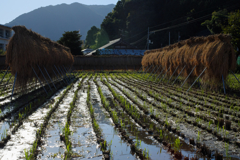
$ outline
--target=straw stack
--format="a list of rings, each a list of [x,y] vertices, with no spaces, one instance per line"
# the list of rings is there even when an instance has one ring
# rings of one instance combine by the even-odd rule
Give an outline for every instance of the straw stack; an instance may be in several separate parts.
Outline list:
[[[54,65],[57,66],[72,66],[74,60],[69,48],[61,45],[32,31],[27,29],[25,26],[15,26],[11,28],[15,31],[15,33],[12,38],[11,38],[7,47],[6,60],[6,64],[10,66],[12,75],[15,75],[17,71],[17,83],[16,81],[17,86],[24,87],[29,82],[33,80],[36,76],[32,68],[32,66],[37,73],[38,77],[42,80],[44,79],[38,67],[39,66],[44,73],[47,78],[47,73],[45,72],[44,67],[46,68],[51,77],[55,77],[55,74],[53,72]]]
[[[181,76],[186,78],[194,67],[196,67],[190,77],[190,78],[194,79],[199,76],[206,66],[208,68],[201,77],[202,83],[209,84],[212,86],[216,86],[222,82],[222,74],[224,78],[226,78],[230,70],[235,70],[236,66],[236,62],[235,53],[232,45],[231,44],[231,37],[228,35],[218,34],[220,35],[211,35],[207,37],[194,37],[180,42],[160,49],[150,50],[145,52],[142,61],[142,66],[147,67],[152,65],[163,66],[160,68],[165,68],[165,72],[170,66],[170,72],[168,72],[168,76],[172,75],[176,68],[179,66],[176,74],[181,72],[185,65],[186,66]]]

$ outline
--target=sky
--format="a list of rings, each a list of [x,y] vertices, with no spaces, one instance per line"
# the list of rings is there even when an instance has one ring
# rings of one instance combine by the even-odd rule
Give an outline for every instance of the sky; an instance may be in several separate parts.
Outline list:
[[[4,24],[9,22],[13,20],[22,14],[27,13],[33,10],[38,8],[47,6],[52,5],[56,5],[64,3],[66,4],[70,4],[76,2],[88,5],[99,5],[116,4],[118,0],[3,0],[2,2],[1,0],[0,19],[0,24]]]

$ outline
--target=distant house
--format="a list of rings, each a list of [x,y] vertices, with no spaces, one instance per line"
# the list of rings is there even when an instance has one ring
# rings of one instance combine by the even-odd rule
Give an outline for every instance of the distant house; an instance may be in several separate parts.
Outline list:
[[[0,25],[0,50],[6,51],[6,47],[8,43],[10,38],[11,38],[12,34],[12,30],[11,27],[6,26],[2,25]]]
[[[82,50],[82,51],[84,55],[89,53],[95,50],[92,49],[86,49]]]
[[[145,51],[146,50],[141,50],[137,49],[137,47],[130,44],[124,41],[120,38],[118,39],[114,39],[116,40],[109,41],[109,43],[99,48],[98,49],[91,52],[86,55],[87,56],[95,55],[97,52],[100,55],[130,55],[143,56]]]

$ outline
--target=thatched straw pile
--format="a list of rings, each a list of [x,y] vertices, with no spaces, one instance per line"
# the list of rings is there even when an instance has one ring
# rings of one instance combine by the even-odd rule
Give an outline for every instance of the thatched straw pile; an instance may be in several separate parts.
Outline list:
[[[218,84],[222,82],[222,74],[225,79],[228,74],[229,70],[234,70],[236,66],[236,60],[234,50],[231,44],[231,37],[228,35],[218,34],[220,35],[211,35],[207,37],[196,37],[188,39],[160,49],[150,50],[145,52],[143,57],[142,62],[143,67],[147,67],[152,65],[156,66],[163,66],[160,68],[165,68],[165,72],[170,66],[170,72],[168,72],[168,76],[173,74],[178,65],[179,67],[176,74],[181,72],[181,71],[186,64],[186,67],[183,72],[181,76],[186,77],[190,73],[192,69],[196,66],[190,78],[196,78],[203,71],[206,66],[207,69],[202,76],[202,83],[206,83],[212,85]]]
[[[45,73],[44,67],[46,68],[51,77],[55,77],[55,73],[51,70],[56,66],[72,66],[74,60],[69,48],[61,45],[32,31],[27,29],[25,26],[15,26],[11,29],[13,29],[15,33],[12,38],[11,38],[7,47],[6,60],[6,64],[10,66],[11,72],[14,76],[17,71],[17,85],[23,87],[30,81],[34,78],[37,78],[32,69],[33,67],[40,79],[44,80],[42,75],[37,65],[38,65],[44,73],[46,77],[48,77],[46,71]]]

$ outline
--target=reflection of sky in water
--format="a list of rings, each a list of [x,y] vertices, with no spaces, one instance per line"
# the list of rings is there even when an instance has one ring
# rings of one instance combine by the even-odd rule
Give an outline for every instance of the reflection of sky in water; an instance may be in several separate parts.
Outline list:
[[[4,122],[0,124],[0,140],[3,140],[1,139],[5,138],[10,126],[9,127],[9,123],[5,122]]]
[[[221,153],[225,154],[226,153],[224,145],[226,143],[222,142],[219,142],[224,144],[222,145],[218,145],[218,147],[215,143],[217,138],[216,137],[212,139],[212,137],[215,137],[211,134],[207,133],[207,134],[200,135],[203,137],[208,137],[208,140],[206,140],[202,143],[204,143],[212,150],[223,150],[223,152]],[[193,137],[196,141],[198,134],[198,130],[202,130],[201,129],[197,129],[197,130],[190,125],[191,126],[182,124],[181,122],[179,126],[181,131],[182,132],[184,133],[186,137]],[[185,143],[184,143],[183,144],[181,148],[182,149],[182,153],[185,157],[186,156],[192,157],[196,155],[196,149],[192,147],[191,147],[187,144],[189,141],[189,139],[184,139]],[[135,90],[140,93],[151,101],[154,101],[155,104],[160,105],[161,105],[161,103],[157,101],[154,100],[154,98],[148,96],[146,93],[139,89],[137,89],[133,87],[134,89]],[[161,115],[162,113],[158,108],[154,107],[154,114],[157,115]],[[121,84],[128,85],[126,86],[130,85],[124,82],[125,81],[118,80],[116,80]],[[172,118],[177,118],[175,117],[169,116],[169,120],[175,120]],[[123,87],[125,90],[131,93],[133,93],[127,89],[128,88]],[[163,98],[167,100],[169,100],[169,98],[165,96]],[[172,103],[178,104],[174,99]],[[170,97],[178,98],[180,97],[174,96],[173,95]],[[176,110],[169,108],[169,110],[176,111]],[[203,157],[201,155],[197,154],[197,156]],[[181,113],[179,110],[177,114]],[[149,104],[146,106],[150,106]],[[116,85],[120,86],[119,84]],[[138,101],[140,101],[139,98]],[[184,99],[181,100],[184,101]],[[229,152],[231,150],[230,148]],[[231,159],[236,159],[234,158],[233,158]],[[164,117],[166,116],[162,116]],[[166,118],[162,118],[164,119]]]
[[[43,145],[41,151],[43,152],[37,157],[40,159],[49,159],[49,157],[50,157],[56,160],[61,160],[62,158],[60,157],[64,157],[64,153],[66,150],[65,144],[60,140],[60,133],[62,132],[62,128],[65,126],[66,122],[67,114],[70,107],[70,105],[68,105],[72,102],[74,95],[74,93],[77,88],[79,81],[75,83],[74,86],[65,96],[55,112],[52,116],[49,123],[48,128],[46,132],[46,135],[44,139],[45,144]]]
[[[87,84],[86,82],[78,94],[79,98],[77,100],[75,108],[71,118],[72,122],[70,127],[73,131],[73,133],[70,137],[72,144],[72,149],[75,154],[76,152],[76,157],[71,159],[87,159],[100,160],[102,157],[102,153],[99,148],[96,139],[95,133],[93,131],[89,111],[86,105],[87,93]],[[103,108],[96,86],[91,79],[91,89],[90,93],[95,115],[101,129],[102,129],[104,137],[107,140],[108,144],[112,143],[111,147],[112,155],[114,160],[119,159],[119,160],[130,159],[137,159],[132,154],[129,147],[126,142],[122,141],[118,133],[113,126],[111,120]],[[61,159],[61,155],[66,151],[64,143],[60,141],[60,128],[64,127],[66,121],[66,117],[70,102],[71,102],[74,95],[74,91],[79,83],[75,83],[73,88],[66,96],[61,103],[54,118],[54,115],[50,120],[50,128],[48,128],[44,140],[45,144],[41,148],[42,152],[40,159]],[[133,120],[126,116],[127,117],[123,117],[125,124],[127,133],[135,142],[137,138],[141,143],[140,149],[148,151],[151,159],[173,159],[173,157],[157,142],[150,136],[149,136],[145,130],[140,128]],[[185,156],[193,157],[196,153],[196,150],[188,145],[183,144],[181,152]],[[112,97],[107,87],[100,82],[98,82],[100,85],[103,93],[106,98]],[[18,134],[16,135],[20,136],[16,139],[22,143],[17,145],[22,148],[29,148],[30,141],[28,142],[22,142],[23,138]],[[5,129],[9,130],[9,126],[7,122],[2,122],[0,125],[0,134],[3,134]],[[32,122],[27,125],[28,129],[19,129],[22,133],[29,132],[33,129]],[[12,141],[13,145],[8,145],[9,149],[9,154],[15,152],[19,152],[19,149],[15,150],[12,148],[17,146]],[[112,86],[119,94],[122,94],[117,88]],[[154,100],[150,97],[146,96],[150,100]],[[122,87],[127,91],[129,92],[126,88]],[[131,92],[131,96],[135,94]],[[140,99],[139,103],[143,103]],[[7,112],[6,108],[3,112]],[[138,135],[136,138],[136,130]],[[144,92],[143,95],[147,95]],[[7,151],[3,152],[3,154]]]
[[[192,157],[196,155],[196,151],[194,148],[184,143],[181,149],[183,155],[186,156]],[[128,89],[116,83],[120,88],[125,90],[126,91],[130,93],[130,95],[134,95],[132,96],[136,95]],[[121,91],[117,88],[110,84],[115,91],[120,94],[124,96]],[[137,98],[138,102],[145,104],[144,103],[141,99]],[[162,113],[157,110],[154,110],[155,114]],[[201,159],[205,159],[199,154],[197,154],[198,157],[201,157]],[[152,156],[150,157],[154,159]],[[149,98],[148,96],[145,97]],[[174,143],[174,141],[171,142]],[[144,143],[146,142],[145,140]],[[126,99],[128,99],[127,97]],[[148,104],[147,106],[149,106]],[[154,106],[153,108],[155,108]],[[131,104],[131,101],[130,102]]]
[[[108,144],[111,144],[112,142],[111,149],[112,155],[114,159],[120,160],[127,159],[136,159],[130,152],[131,150],[127,143],[123,142],[122,141],[118,134],[118,132],[116,132],[113,126],[113,124],[111,120],[103,108],[101,101],[100,95],[99,95],[95,84],[91,82],[91,92],[90,90],[91,102],[92,104],[94,109],[95,117],[97,121],[98,122],[104,136],[104,137]]]
[[[99,147],[98,146],[95,134],[92,127],[90,115],[88,109],[86,102],[87,96],[87,92],[86,88],[84,89],[85,91],[83,92],[83,87],[82,88],[78,93],[79,98],[76,103],[76,106],[73,113],[71,120],[71,128],[73,129],[73,133],[70,137],[70,138],[72,142],[72,149],[75,154],[76,157],[72,159],[80,159],[84,158],[85,159],[98,160],[102,158],[102,153]],[[88,85],[87,84],[83,86],[85,87]]]

